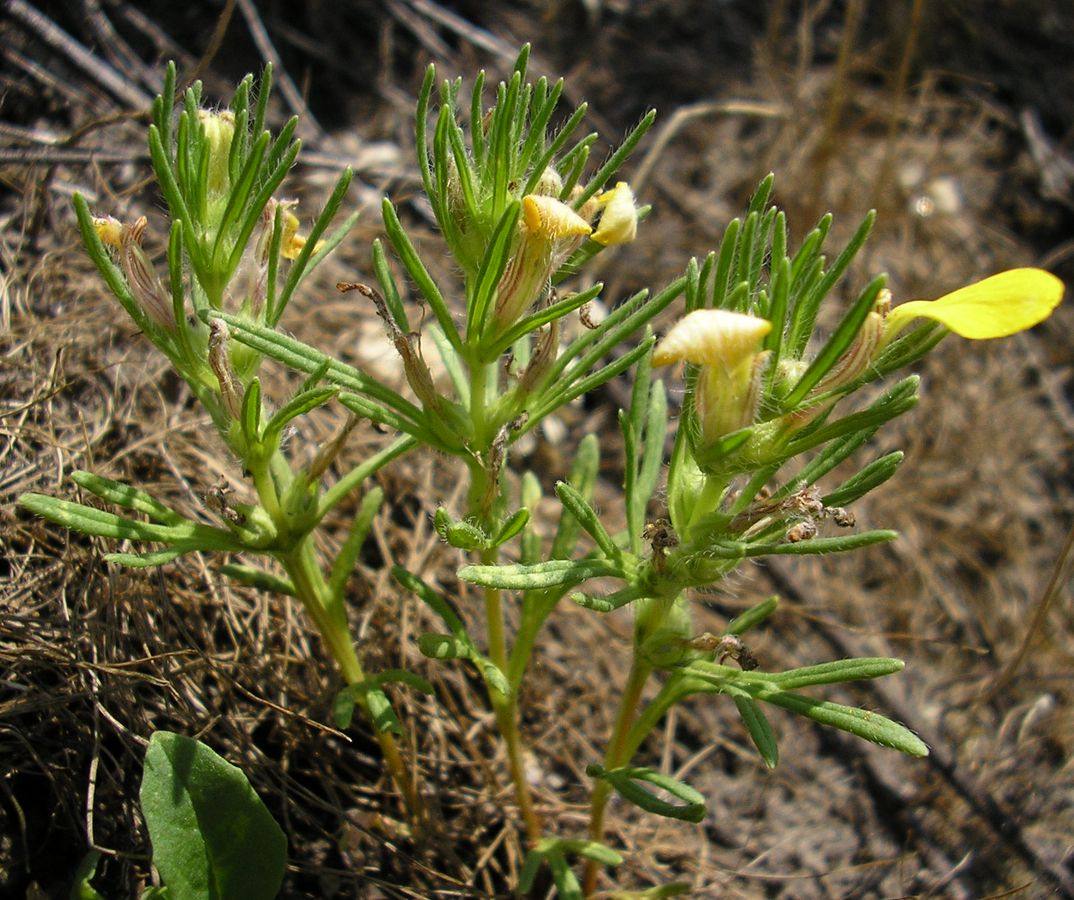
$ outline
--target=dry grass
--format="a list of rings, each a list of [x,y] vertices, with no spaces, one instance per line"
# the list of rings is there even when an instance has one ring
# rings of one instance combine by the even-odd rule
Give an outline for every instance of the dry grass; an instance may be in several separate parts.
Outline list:
[[[503,890],[521,864],[522,846],[493,724],[479,685],[468,673],[422,659],[413,638],[432,623],[386,573],[397,561],[453,588],[457,559],[435,539],[428,517],[438,503],[457,500],[457,474],[440,459],[417,455],[377,476],[391,500],[350,584],[353,621],[371,668],[407,666],[435,680],[436,699],[398,695],[408,728],[407,751],[417,761],[441,827],[427,844],[413,845],[367,734],[328,726],[336,677],[296,605],[226,583],[212,558],[189,557],[156,572],[130,572],[102,563],[103,543],[64,532],[15,510],[13,500],[26,489],[69,496],[74,467],[142,484],[190,515],[206,516],[203,494],[223,478],[241,492],[242,481],[187,392],[107,297],[77,242],[68,197],[75,188],[126,220],[146,212],[161,235],[158,200],[147,187],[140,124],[121,117],[92,131],[80,144],[130,153],[125,164],[13,162],[14,150],[53,150],[72,130],[125,108],[10,20],[3,23],[6,133],[1,200],[0,512],[0,894],[64,896],[74,866],[90,844],[104,850],[103,877],[112,896],[131,895],[148,876],[148,842],[135,804],[143,750],[151,731],[169,728],[203,738],[246,770],[290,837],[286,897],[487,896]],[[698,628],[714,630],[740,607],[778,590],[783,611],[750,645],[766,667],[778,668],[856,653],[905,657],[904,674],[845,695],[902,719],[931,743],[930,761],[911,760],[777,716],[784,761],[766,774],[728,703],[701,701],[679,711],[644,749],[648,762],[685,776],[709,798],[710,814],[702,828],[651,819],[618,805],[609,840],[629,851],[619,882],[630,887],[686,878],[698,898],[1070,895],[1074,847],[1073,615],[1067,577],[1028,654],[1006,680],[997,676],[1017,654],[1062,548],[1072,509],[1069,308],[1032,334],[979,347],[948,340],[923,368],[923,405],[877,438],[868,455],[904,448],[908,460],[895,480],[855,510],[860,523],[900,529],[900,541],[851,556],[747,568],[729,589],[698,597]],[[669,113],[701,97],[766,104],[754,112],[702,111],[667,138],[643,196],[655,209],[637,244],[604,272],[610,297],[673,278],[688,255],[706,251],[767,169],[798,236],[821,208],[835,211],[839,241],[873,203],[883,215],[850,286],[887,269],[897,296],[937,294],[982,273],[1039,259],[1062,209],[1039,198],[1013,107],[924,64],[900,107],[882,78],[895,67],[900,41],[879,39],[868,20],[851,48],[836,132],[828,127],[840,17],[786,23],[781,67],[746,77],[766,23],[729,8],[721,39],[739,54],[714,63],[684,3],[665,2],[646,17],[609,2],[583,56],[581,12],[561,3],[544,17],[509,10],[485,23],[506,48],[521,34],[535,42],[537,70],[572,72],[575,96],[591,98],[609,137],[649,102]],[[437,7],[399,2],[351,31],[369,93],[345,132],[312,137],[321,164],[297,169],[289,191],[316,202],[340,160],[363,159],[355,201],[371,208],[338,260],[292,308],[285,323],[304,340],[374,367],[384,345],[370,313],[330,289],[335,279],[366,271],[380,192],[400,198],[423,247],[437,246],[414,196],[407,105],[423,63],[434,57],[446,75],[507,64],[423,12]],[[554,617],[528,687],[525,728],[538,807],[556,833],[580,835],[585,825],[583,765],[598,758],[625,669],[631,622],[568,607]],[[524,460],[550,482],[569,463],[571,442],[584,427],[608,432],[603,509],[616,516],[612,390],[570,425],[565,445],[542,440]],[[349,38],[308,22],[286,27],[263,5],[274,35],[300,61],[303,37],[333,49]],[[210,89],[260,60],[239,40],[208,71]],[[338,412],[305,423],[296,447],[333,433]],[[348,452],[359,460],[388,438],[360,428]],[[294,77],[326,78],[312,63],[291,64]],[[189,23],[160,14],[159,27],[182,35]],[[650,30],[660,23],[680,41],[669,50]],[[27,76],[18,54],[55,78]],[[664,73],[642,93],[638,70]],[[479,607],[464,592],[459,605],[477,621]],[[721,82],[687,92],[690,77]],[[105,5],[120,23],[129,7]],[[289,376],[275,371],[277,397]]]

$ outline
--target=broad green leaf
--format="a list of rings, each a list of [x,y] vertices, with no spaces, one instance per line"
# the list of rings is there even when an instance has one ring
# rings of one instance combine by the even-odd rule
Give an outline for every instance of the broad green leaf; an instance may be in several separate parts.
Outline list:
[[[277,895],[283,878],[287,847],[285,836],[251,786],[243,772],[220,757],[207,746],[186,736],[158,731],[150,738],[139,798],[153,848],[153,861],[174,900],[271,900]]]
[[[69,900],[105,900],[107,899],[92,886],[91,881],[96,873],[96,868],[101,856],[100,850],[91,850],[84,855],[75,872],[73,882],[69,896]]]

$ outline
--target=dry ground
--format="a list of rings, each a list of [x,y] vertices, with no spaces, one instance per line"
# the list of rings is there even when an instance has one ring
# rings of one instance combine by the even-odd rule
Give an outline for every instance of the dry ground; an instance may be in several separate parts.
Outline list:
[[[436,701],[403,698],[414,753],[444,826],[428,847],[409,843],[369,738],[328,727],[335,676],[297,608],[222,580],[214,558],[187,558],[160,571],[128,572],[102,563],[103,543],[62,532],[15,510],[13,500],[25,489],[71,495],[70,470],[81,467],[148,487],[186,511],[202,516],[204,492],[220,479],[242,482],[189,396],[106,294],[77,243],[69,200],[74,189],[125,220],[146,212],[159,227],[160,202],[148,186],[141,113],[169,56],[187,73],[200,63],[210,97],[274,52],[310,107],[305,136],[310,153],[288,188],[315,203],[344,163],[360,172],[351,202],[369,209],[332,268],[291,309],[285,324],[304,340],[372,365],[386,344],[357,303],[334,295],[333,281],[369,271],[368,240],[379,232],[376,204],[384,191],[398,200],[427,249],[437,240],[415,199],[410,107],[423,66],[434,60],[445,75],[505,72],[521,40],[533,41],[536,73],[568,76],[570,97],[593,102],[592,126],[611,139],[651,104],[662,118],[633,165],[640,196],[655,209],[638,242],[605,268],[609,299],[674,278],[689,255],[707,252],[765,171],[776,172],[776,193],[799,237],[822,209],[835,211],[839,239],[875,204],[882,218],[849,287],[885,269],[897,297],[933,295],[1005,266],[1043,263],[1068,279],[1074,274],[1074,16],[1062,3],[926,3],[920,29],[910,27],[915,3],[774,3],[596,0],[508,6],[400,0],[330,4],[239,3],[214,54],[218,4],[55,3],[39,8],[95,55],[83,67],[23,3],[8,0],[0,24],[0,278],[0,572],[0,896],[65,897],[74,867],[90,844],[105,851],[100,888],[111,897],[132,896],[147,877],[148,841],[135,802],[145,740],[156,728],[198,735],[246,770],[290,837],[285,897],[501,896],[522,853],[508,790],[487,787],[480,760],[499,753],[481,690],[469,676],[422,660],[414,645],[425,615],[386,575],[389,560],[451,578],[458,561],[430,533],[430,510],[452,500],[457,475],[433,457],[413,457],[378,475],[392,499],[352,582],[352,615],[371,665],[411,667],[437,680]],[[699,627],[714,629],[745,604],[778,590],[785,604],[752,646],[767,668],[789,667],[854,653],[905,657],[904,674],[845,696],[907,722],[933,747],[929,760],[909,760],[783,716],[774,717],[784,756],[778,771],[765,772],[728,703],[701,701],[681,710],[644,750],[648,762],[685,776],[710,799],[702,828],[646,819],[617,807],[610,841],[630,851],[619,885],[641,887],[680,877],[698,897],[1074,897],[1074,612],[1065,562],[1072,507],[1071,302],[1032,334],[979,346],[951,339],[922,367],[924,403],[876,439],[870,455],[902,447],[908,458],[897,478],[856,510],[860,522],[901,530],[900,541],[843,558],[756,566],[698,603]],[[584,830],[582,767],[598,757],[629,640],[630,620],[565,609],[553,619],[526,698],[534,784],[543,813],[561,835]],[[582,426],[608,431],[603,507],[615,516],[614,390],[594,400],[561,442],[543,441],[524,462],[555,478]],[[310,423],[295,442],[327,436],[337,423],[329,415]],[[357,459],[387,438],[360,430],[349,452]],[[122,87],[105,82],[103,62],[123,73]],[[908,37],[917,39],[899,91]]]

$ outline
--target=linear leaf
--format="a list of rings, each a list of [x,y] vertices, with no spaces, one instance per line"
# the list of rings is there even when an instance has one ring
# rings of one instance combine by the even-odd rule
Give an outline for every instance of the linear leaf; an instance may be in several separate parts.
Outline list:
[[[557,586],[576,584],[594,577],[607,576],[624,576],[619,566],[604,560],[550,560],[530,565],[519,564],[499,566],[489,565],[472,565],[461,568],[458,573],[461,579],[480,586],[493,588],[525,590],[544,589]]]

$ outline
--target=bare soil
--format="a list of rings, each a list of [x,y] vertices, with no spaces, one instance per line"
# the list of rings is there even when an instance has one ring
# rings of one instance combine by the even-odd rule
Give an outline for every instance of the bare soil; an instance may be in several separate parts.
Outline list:
[[[0,897],[67,897],[75,867],[91,845],[104,851],[97,887],[108,897],[134,896],[150,879],[148,839],[136,803],[145,741],[158,728],[198,736],[245,770],[289,836],[285,897],[503,897],[525,853],[508,785],[487,783],[485,759],[505,771],[482,687],[466,672],[421,658],[414,637],[432,624],[386,571],[396,561],[451,586],[460,559],[438,541],[428,518],[438,504],[457,502],[458,473],[442,459],[414,455],[377,476],[391,500],[351,582],[351,613],[369,667],[407,667],[434,680],[435,699],[400,693],[408,739],[441,826],[426,843],[412,842],[371,740],[360,726],[343,735],[329,724],[337,677],[298,607],[224,580],[217,559],[194,556],[145,573],[104,564],[105,543],[68,533],[18,511],[13,501],[28,489],[72,497],[76,467],[147,487],[187,514],[205,517],[204,493],[222,480],[243,491],[241,473],[213,438],[208,420],[108,294],[79,245],[69,200],[75,190],[124,221],[145,213],[160,236],[163,207],[148,181],[144,114],[168,57],[203,76],[209,97],[226,97],[233,82],[274,54],[296,93],[277,92],[276,120],[301,110],[306,153],[286,189],[312,209],[345,164],[359,173],[349,202],[366,210],[354,234],[284,320],[298,337],[352,362],[384,367],[388,346],[371,311],[331,285],[370,272],[369,241],[380,233],[378,199],[390,194],[432,259],[438,242],[418,197],[411,120],[423,67],[435,61],[442,76],[505,75],[522,41],[533,42],[532,73],[567,77],[570,99],[591,101],[591,127],[611,142],[651,106],[662,116],[628,171],[653,212],[635,244],[604,265],[607,300],[675,278],[689,257],[707,252],[768,170],[798,238],[825,209],[834,212],[836,244],[875,205],[880,223],[847,283],[847,295],[884,270],[897,299],[935,295],[1003,268],[1034,263],[1074,277],[1074,10],[1048,1],[930,3],[873,4],[591,0],[501,5],[462,2],[238,3],[217,42],[219,4],[7,2],[0,24]],[[949,338],[922,368],[924,402],[864,448],[868,457],[903,448],[908,458],[896,478],[854,509],[860,524],[899,529],[899,541],[847,556],[759,564],[697,599],[697,629],[714,631],[746,605],[778,592],[782,609],[750,645],[765,667],[777,669],[855,654],[903,657],[907,670],[878,684],[831,694],[902,719],[931,745],[931,757],[915,761],[785,716],[772,716],[783,753],[778,770],[766,772],[729,703],[710,698],[681,708],[643,749],[645,763],[686,778],[709,799],[709,816],[697,828],[614,807],[609,842],[627,851],[615,887],[639,889],[681,878],[698,898],[1074,897],[1074,616],[1069,579],[1074,305],[1069,302],[1047,324],[1013,339],[973,345]],[[631,619],[564,608],[553,617],[526,695],[531,777],[550,832],[584,834],[585,764],[598,760],[627,664]],[[573,442],[588,428],[606,440],[602,509],[616,517],[615,388],[604,392],[519,459],[549,483],[569,466]],[[314,446],[340,426],[339,410],[304,423],[294,446]],[[360,427],[346,453],[359,460],[391,438]],[[272,369],[268,390],[282,396],[290,375]],[[463,589],[459,604],[477,623],[480,605]]]

